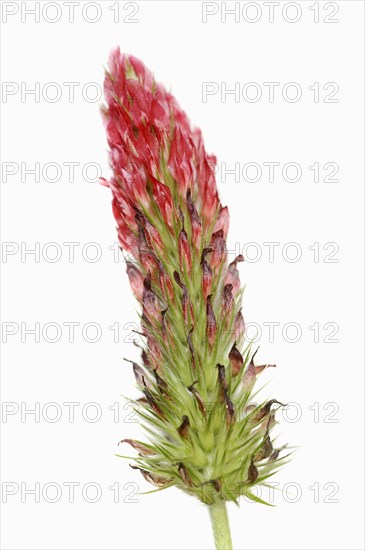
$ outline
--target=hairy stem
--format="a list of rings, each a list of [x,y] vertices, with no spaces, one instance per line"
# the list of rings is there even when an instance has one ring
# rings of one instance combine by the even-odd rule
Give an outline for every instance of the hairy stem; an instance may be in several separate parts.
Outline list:
[[[232,544],[230,532],[229,523],[225,502],[221,500],[217,500],[213,505],[209,505],[209,510],[213,532],[214,536],[215,544],[217,550],[232,550]]]

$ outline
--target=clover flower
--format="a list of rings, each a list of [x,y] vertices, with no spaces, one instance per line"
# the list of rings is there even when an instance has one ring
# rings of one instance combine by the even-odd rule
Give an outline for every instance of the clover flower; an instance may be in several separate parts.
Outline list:
[[[117,49],[111,53],[104,86],[106,105],[102,109],[110,152],[111,179],[102,182],[111,189],[113,212],[117,225],[119,243],[126,255],[126,269],[132,290],[141,307],[141,334],[144,340],[140,364],[132,363],[141,398],[134,403],[148,435],[148,442],[125,439],[138,453],[131,468],[138,469],[144,478],[159,490],[174,486],[198,498],[209,507],[217,548],[231,549],[231,543],[225,501],[237,501],[241,495],[261,501],[251,490],[254,485],[264,483],[287,458],[280,458],[270,434],[274,423],[275,405],[283,406],[275,399],[259,404],[252,404],[253,390],[257,376],[271,364],[256,365],[250,346],[244,343],[245,325],[241,309],[242,294],[238,266],[244,259],[241,255],[229,263],[227,259],[226,242],[229,223],[228,209],[220,203],[215,178],[216,159],[205,151],[201,132],[193,127],[175,99],[137,58],[123,54]]]

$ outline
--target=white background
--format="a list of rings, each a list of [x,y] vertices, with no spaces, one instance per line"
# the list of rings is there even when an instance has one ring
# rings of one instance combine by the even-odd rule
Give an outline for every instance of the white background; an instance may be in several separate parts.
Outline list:
[[[92,5],[82,16],[82,0],[70,24],[67,7],[59,1],[60,21],[46,22],[58,16],[53,4],[38,23],[21,9],[34,7],[34,2],[2,2],[2,11],[20,8],[2,24],[2,80],[13,84],[13,95],[3,94],[3,161],[18,171],[3,182],[2,237],[6,250],[15,254],[2,256],[3,287],[2,294],[3,341],[11,325],[16,332],[3,345],[2,397],[6,410],[15,414],[2,416],[2,488],[16,488],[2,505],[2,544],[4,549],[204,549],[213,547],[208,514],[201,503],[173,489],[150,495],[127,495],[152,488],[114,452],[131,453],[115,444],[124,437],[142,437],[138,424],[127,422],[129,412],[121,395],[136,396],[131,369],[122,357],[138,358],[138,351],[127,339],[138,319],[122,261],[114,262],[111,247],[116,240],[108,190],[91,181],[96,171],[83,178],[82,169],[90,161],[100,166],[104,177],[109,175],[105,134],[90,82],[101,84],[109,52],[116,45],[142,59],[175,95],[194,123],[202,128],[208,150],[229,168],[255,161],[264,169],[261,179],[255,183],[217,174],[223,204],[229,205],[231,217],[230,248],[256,242],[263,255],[257,262],[247,261],[241,266],[241,279],[247,284],[244,309],[246,321],[261,324],[260,359],[278,364],[262,377],[265,395],[299,404],[290,411],[296,422],[281,419],[281,440],[299,448],[292,461],[275,479],[281,487],[294,482],[287,494],[276,493],[274,509],[243,501],[241,507],[228,506],[235,549],[362,549],[363,328],[362,317],[363,133],[363,2],[355,1],[319,4],[319,23],[314,22],[313,2],[297,2],[302,14],[296,24],[284,20],[296,15],[283,1],[275,10],[274,21],[269,23],[268,7],[257,1],[263,12],[256,23],[246,21],[241,12],[237,23],[232,15],[221,21],[223,6],[203,24],[201,2],[139,2],[134,24],[123,20],[134,8],[120,2],[120,22],[113,22],[112,2],[97,2],[100,18]],[[256,104],[228,95],[224,103],[220,94],[224,81],[229,89],[255,81],[263,92]],[[37,182],[33,174],[21,174],[21,162],[28,168],[57,162],[62,169],[59,181],[51,182],[52,170]],[[322,182],[327,173],[321,170],[319,183],[314,182],[312,164],[337,163],[339,182]],[[84,340],[80,330],[89,322],[98,323],[103,334],[96,344]],[[288,162],[299,163],[303,175],[296,183],[285,180],[280,169]],[[302,98],[294,103],[282,98],[283,85],[295,81],[302,89]],[[97,503],[86,502],[81,491],[91,481],[103,491]],[[323,85],[329,82],[338,83],[337,103],[324,103]],[[286,243],[296,242],[303,256],[296,262],[288,262]],[[202,82],[215,82],[219,92],[202,101]],[[288,323],[297,323],[303,332],[297,343],[283,328]],[[57,503],[48,502],[55,494],[54,488],[41,495],[46,483],[58,484],[62,492]],[[56,335],[54,325],[44,337],[41,329],[48,323],[57,323],[61,330],[59,342],[47,342]],[[21,484],[28,489],[40,483],[40,503],[31,495],[22,495]],[[39,422],[30,413],[22,419],[21,408],[33,408],[37,402],[41,410]],[[49,421],[56,408],[42,409],[49,402],[57,402],[62,414],[58,422]],[[95,410],[84,405],[96,401],[103,415],[98,422],[89,422]],[[328,242],[340,247],[332,263],[323,260],[333,249],[322,250]],[[332,330],[322,328],[329,322],[339,326],[334,342],[323,342]],[[280,162],[272,183],[263,162]],[[263,82],[279,82],[272,104]],[[38,81],[41,97],[21,94],[22,87],[33,88]],[[70,423],[65,402],[77,402],[74,422]],[[100,262],[89,261],[96,249],[85,245],[96,242],[102,251]],[[45,245],[57,242],[62,257],[56,263],[49,260],[56,251]],[[20,328],[40,326],[40,342]],[[70,344],[66,322],[77,322],[74,342]],[[74,502],[70,504],[66,482],[77,482]],[[264,242],[278,242],[272,263]],[[280,323],[271,342],[265,322]],[[78,162],[73,183],[64,163]],[[79,243],[72,263],[65,242]],[[54,103],[49,82],[56,83],[62,94]],[[22,256],[20,251],[40,246],[40,259],[30,254]],[[65,82],[79,83],[72,102]],[[338,5],[337,23],[322,22]],[[310,86],[319,82],[321,99],[316,103]],[[119,422],[114,421],[113,403],[120,403]],[[118,482],[120,491],[118,504],[110,487]],[[113,323],[119,323],[119,342],[114,342]],[[317,242],[320,252],[316,262],[310,247]],[[319,342],[314,342],[314,322],[320,327]],[[254,11],[243,12],[247,20],[255,17]]]

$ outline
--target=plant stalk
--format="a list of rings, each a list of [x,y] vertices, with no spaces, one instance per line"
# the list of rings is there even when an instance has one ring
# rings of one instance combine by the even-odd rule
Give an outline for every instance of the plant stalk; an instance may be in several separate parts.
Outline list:
[[[209,510],[211,521],[214,537],[215,545],[217,550],[232,550],[232,544],[228,517],[226,508],[226,504],[223,500],[218,500],[213,504],[209,506]]]

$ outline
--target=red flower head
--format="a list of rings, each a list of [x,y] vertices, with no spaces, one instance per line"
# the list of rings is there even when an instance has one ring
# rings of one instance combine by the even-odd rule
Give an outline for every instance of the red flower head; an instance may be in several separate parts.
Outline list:
[[[245,492],[248,484],[257,479],[261,431],[257,428],[262,419],[267,427],[270,410],[262,407],[258,421],[241,420],[239,407],[244,409],[256,377],[266,366],[255,366],[250,357],[250,347],[242,348],[245,326],[240,306],[241,296],[238,264],[244,258],[240,255],[228,265],[226,246],[229,218],[228,209],[220,204],[215,178],[216,159],[206,153],[200,131],[193,128],[175,99],[136,58],[121,54],[118,48],[111,55],[104,85],[106,102],[103,112],[110,152],[111,180],[102,182],[112,191],[112,205],[121,247],[128,253],[127,272],[133,293],[141,306],[141,334],[145,341],[142,351],[143,366],[133,363],[137,386],[144,393],[139,402],[142,417],[153,425],[151,445],[126,439],[139,453],[138,468],[147,480],[159,487],[174,484],[210,504],[217,498],[236,498],[234,491],[221,494],[222,487],[228,483]],[[262,444],[268,446],[268,433],[266,428]],[[211,414],[211,404],[216,414]],[[241,454],[240,444],[245,446]]]

